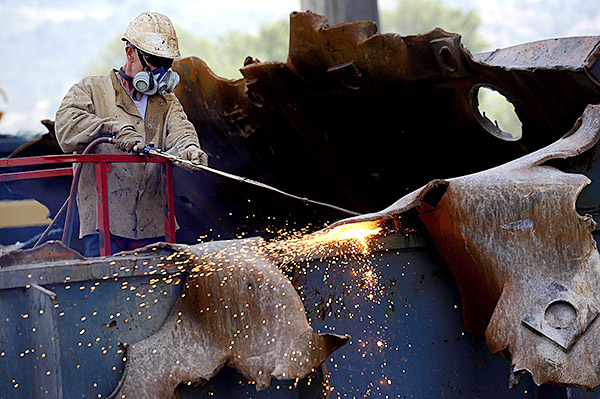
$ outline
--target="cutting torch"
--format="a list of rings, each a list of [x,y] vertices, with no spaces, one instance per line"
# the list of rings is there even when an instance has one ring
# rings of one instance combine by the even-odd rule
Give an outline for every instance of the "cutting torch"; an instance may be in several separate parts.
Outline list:
[[[264,188],[292,198],[300,200],[304,202],[331,208],[344,213],[354,216],[361,215],[359,213],[339,207],[329,204],[294,195],[260,182],[244,177],[239,176],[219,170],[200,164],[192,162],[175,155],[163,151],[150,144],[144,147],[139,153],[144,155],[161,157],[167,159],[172,162],[177,166],[180,164],[184,164],[190,167],[216,174],[230,179]]]

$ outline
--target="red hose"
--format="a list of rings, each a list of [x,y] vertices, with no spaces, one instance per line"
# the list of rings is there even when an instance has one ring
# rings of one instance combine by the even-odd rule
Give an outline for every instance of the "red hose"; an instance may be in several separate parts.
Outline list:
[[[67,243],[68,233],[70,229],[72,209],[76,194],[79,177],[82,163],[76,163],[75,169],[69,195],[67,211],[65,216],[65,220],[63,230],[62,241],[67,247],[71,243]],[[87,155],[97,144],[108,142],[109,143],[114,143],[114,137],[99,137],[91,142],[85,149],[81,155]]]

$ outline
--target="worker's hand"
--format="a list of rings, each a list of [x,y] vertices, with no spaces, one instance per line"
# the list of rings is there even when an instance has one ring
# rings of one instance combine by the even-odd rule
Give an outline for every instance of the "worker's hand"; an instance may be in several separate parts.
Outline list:
[[[138,132],[130,125],[127,125],[122,128],[118,132],[115,137],[115,143],[116,147],[126,152],[130,152],[133,150],[137,151],[142,149],[144,146],[144,137]]]
[[[206,153],[198,147],[194,145],[192,145],[182,150],[180,155],[182,158],[201,165],[208,166],[208,157]]]

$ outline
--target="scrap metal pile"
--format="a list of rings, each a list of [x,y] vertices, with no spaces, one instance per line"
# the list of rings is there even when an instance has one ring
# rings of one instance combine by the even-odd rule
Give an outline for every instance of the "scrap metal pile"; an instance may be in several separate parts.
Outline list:
[[[437,30],[416,37],[377,33],[375,24],[364,20],[328,27],[325,17],[308,12],[291,14],[288,62],[249,62],[241,69],[244,79],[230,80],[217,77],[201,59],[192,56],[176,62],[174,66],[183,79],[176,92],[208,153],[211,167],[268,184],[285,191],[363,213],[382,209],[400,197],[434,179],[464,175],[500,165],[552,143],[570,130],[587,105],[600,102],[597,81],[598,37],[554,39],[472,56],[460,43],[460,35]],[[193,244],[200,234],[208,239],[227,238],[311,226],[313,231],[346,215],[310,206],[222,178],[200,173],[193,175],[176,170],[176,209],[182,225],[177,241]],[[483,117],[477,107],[476,92],[482,85],[497,89],[512,102],[523,126],[522,138],[516,141],[497,131],[492,121]],[[69,180],[65,178],[62,185],[54,183],[53,188],[12,186],[13,190],[35,196],[55,214],[67,195]],[[62,153],[50,133],[12,155],[21,156]]]
[[[537,384],[548,383],[591,389],[598,385],[598,330],[600,259],[594,237],[599,206],[600,176],[596,152],[600,132],[600,110],[592,104],[600,104],[600,37],[552,39],[476,55],[461,46],[459,35],[437,30],[413,37],[378,33],[374,22],[359,21],[328,27],[325,17],[308,12],[291,14],[289,55],[287,62],[260,62],[248,58],[239,81],[220,79],[198,57],[184,58],[174,64],[184,83],[175,91],[198,132],[213,168],[261,181],[281,189],[357,211],[366,215],[336,223],[325,231],[356,222],[375,221],[380,227],[376,234],[422,235],[430,237],[454,276],[461,294],[465,326],[474,337],[484,337],[491,352],[505,355],[511,360],[512,386],[527,372]],[[200,235],[209,240],[260,234],[267,239],[286,229],[314,231],[342,215],[207,174],[176,171],[176,215],[181,225],[177,241],[192,245]],[[477,93],[484,86],[507,96],[522,124],[522,138],[504,132],[479,110]],[[11,183],[12,190],[38,198],[54,212],[60,207],[42,188]],[[61,152],[48,136],[13,155]],[[214,300],[187,294],[173,309],[185,311],[188,301],[201,301],[200,309],[214,309]],[[240,368],[264,388],[270,379],[251,374],[260,369],[243,362]],[[307,368],[320,364],[344,339],[337,337],[323,355],[316,355]],[[208,379],[223,362],[209,363],[195,378]],[[193,331],[199,319],[212,326],[207,314],[198,314],[184,333]],[[139,346],[147,354],[161,339],[153,337]],[[283,242],[282,247],[308,245],[311,235],[297,241]],[[172,313],[166,325],[177,327],[179,313]],[[254,284],[255,276],[247,276],[244,291]],[[314,334],[300,317],[301,330]],[[195,275],[187,284],[204,285]],[[201,339],[203,345],[208,337],[190,336],[188,342]],[[243,331],[243,324],[226,328]],[[134,354],[133,363],[143,355]]]
[[[600,137],[600,106],[589,106],[574,130],[556,142],[531,154],[495,168],[466,176],[443,180],[436,180],[404,197],[383,211],[358,217],[354,221],[395,219],[416,209],[441,254],[455,276],[461,294],[465,326],[475,336],[485,337],[489,348],[494,353],[506,355],[512,362],[511,386],[516,386],[525,373],[531,374],[537,384],[552,383],[591,390],[600,384],[596,366],[600,361],[600,355],[596,349],[600,336],[599,324],[595,320],[600,309],[600,256],[593,235],[597,225],[590,215],[580,216],[575,209],[576,197],[590,181],[585,175],[565,173],[550,165],[554,159],[572,160],[591,148],[595,149]]]

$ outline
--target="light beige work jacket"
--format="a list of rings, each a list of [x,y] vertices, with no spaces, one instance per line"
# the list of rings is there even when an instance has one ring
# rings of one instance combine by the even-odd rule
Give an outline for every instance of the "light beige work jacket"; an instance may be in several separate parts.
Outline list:
[[[123,126],[129,125],[146,137],[146,144],[153,142],[156,147],[166,151],[170,150],[176,154],[191,145],[200,147],[197,134],[175,95],[169,94],[164,97],[157,95],[149,96],[145,121],[140,115],[138,110],[118,79],[115,70],[107,75],[87,77],[72,87],[64,98],[57,112],[55,126],[57,140],[64,153],[81,153],[89,143],[101,135],[116,135]],[[148,163],[113,163],[108,175],[110,233],[135,240],[165,235],[161,177],[161,165]],[[77,198],[80,220],[80,237],[98,232],[95,168],[93,164],[83,164],[78,187]],[[98,144],[93,153],[100,154],[125,154],[111,143]]]

